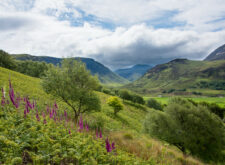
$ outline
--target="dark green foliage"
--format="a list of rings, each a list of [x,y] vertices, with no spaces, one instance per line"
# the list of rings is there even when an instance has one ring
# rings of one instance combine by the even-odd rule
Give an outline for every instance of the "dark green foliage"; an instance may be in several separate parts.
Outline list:
[[[124,100],[130,100],[131,102],[132,98],[132,97],[129,91],[125,90],[121,90],[118,92],[119,96],[120,97]]]
[[[156,100],[152,98],[147,101],[147,106],[151,108],[153,108],[157,110],[163,110],[163,105],[162,107],[161,103]]]
[[[75,60],[69,59],[71,60],[64,60],[62,63],[61,67],[57,66],[57,67],[53,66],[52,65],[46,73],[46,77],[43,78],[42,86],[45,91],[59,98],[63,101],[74,111],[75,119],[76,120],[77,120],[80,114],[92,111],[92,110],[99,111],[100,109],[100,101],[96,94],[92,91],[97,89],[98,87],[98,82],[96,77],[91,76],[90,72],[86,70],[85,64],[81,62]]]
[[[203,102],[196,102],[191,99],[188,99],[188,101],[190,101],[193,105],[197,106],[198,105],[206,106],[211,112],[216,114],[217,115],[222,119],[224,118],[225,108],[221,107],[215,103]]]
[[[163,112],[157,111],[152,111],[147,117],[144,124],[146,132],[153,136],[170,143],[178,147],[184,154],[190,153],[199,157],[207,161],[213,160],[216,161],[223,161],[222,159],[223,157],[222,152],[225,148],[225,129],[224,125],[222,121],[219,117],[212,113],[204,106],[199,105],[195,106],[189,101],[178,98],[173,98]]]
[[[0,66],[6,68],[11,69],[15,69],[16,67],[16,63],[12,57],[7,53],[2,50],[0,50]]]
[[[103,87],[102,92],[109,95],[114,95],[114,94],[110,89],[104,88]]]
[[[145,104],[145,102],[142,96],[135,94],[133,94],[132,96],[132,100],[134,103],[143,104],[141,105]]]
[[[34,77],[38,77],[39,78],[45,75],[45,73],[48,69],[48,64],[44,62],[27,61],[17,61],[17,67],[16,71],[20,72],[21,73]]]
[[[141,104],[145,104],[145,102],[142,96],[135,94],[132,93],[127,90],[123,89],[124,90],[120,90],[118,93],[119,97],[120,97],[124,100],[128,100],[131,101],[135,103]]]
[[[225,90],[225,81],[213,81],[209,82],[205,81],[199,81],[201,82],[197,83],[197,86],[200,88],[206,88],[218,90]]]

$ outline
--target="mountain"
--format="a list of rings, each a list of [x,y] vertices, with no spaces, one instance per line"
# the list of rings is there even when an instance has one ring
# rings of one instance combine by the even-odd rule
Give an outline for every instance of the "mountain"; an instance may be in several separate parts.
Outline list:
[[[199,95],[218,96],[222,95],[225,96],[225,60],[211,61],[193,61],[185,59],[177,59],[167,63],[158,65],[151,69],[141,78],[134,82],[124,86],[124,87],[139,93],[157,95],[162,93],[167,95],[174,94],[186,94],[184,95],[193,94]]]
[[[90,71],[92,75],[96,75],[97,74],[99,79],[101,83],[109,85],[113,85],[124,84],[128,83],[129,81],[112,72],[110,69],[98,62],[93,59],[89,58],[74,57],[76,58],[74,59],[78,59],[85,63],[88,70],[90,70]],[[25,61],[26,60],[39,61],[49,63],[51,63],[55,65],[60,63],[63,59],[64,58],[59,58],[44,56],[34,56],[26,54],[21,54],[15,55],[14,53],[13,57],[17,60],[21,60]]]
[[[206,61],[222,60],[225,60],[225,44],[221,46],[215,50],[204,59]]]
[[[122,77],[127,79],[131,81],[134,81],[138,79],[142,76],[151,68],[152,68],[152,66],[143,64],[137,64],[130,68],[120,69],[116,70],[115,73],[116,73]]]

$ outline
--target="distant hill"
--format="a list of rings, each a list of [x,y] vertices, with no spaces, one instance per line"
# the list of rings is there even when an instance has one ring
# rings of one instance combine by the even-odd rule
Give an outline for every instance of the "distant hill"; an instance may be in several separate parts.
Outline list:
[[[204,59],[206,61],[222,60],[225,60],[225,44],[221,46],[215,50]]]
[[[79,59],[84,63],[85,63],[88,70],[90,70],[90,71],[92,75],[96,75],[97,74],[99,79],[101,83],[111,85],[125,84],[129,82],[129,81],[112,72],[110,69],[98,62],[93,59],[89,58],[83,58],[77,57],[74,59]],[[51,63],[55,65],[60,63],[61,62],[63,58],[59,58],[44,56],[34,56],[26,54],[15,55],[14,53],[13,57],[17,60],[26,60],[39,61],[49,63]]]
[[[213,61],[193,61],[185,59],[176,59],[165,64],[161,64],[156,66],[148,71],[143,77],[132,83],[124,86],[127,88],[136,92],[144,94],[150,94],[154,95],[163,94],[183,94],[187,95],[189,94],[202,95],[206,95],[210,96],[221,95],[225,96],[225,60]]]
[[[116,73],[122,77],[127,79],[131,81],[134,81],[138,79],[142,76],[151,68],[152,68],[152,66],[143,64],[138,64],[130,68],[120,69],[116,70],[115,73]]]

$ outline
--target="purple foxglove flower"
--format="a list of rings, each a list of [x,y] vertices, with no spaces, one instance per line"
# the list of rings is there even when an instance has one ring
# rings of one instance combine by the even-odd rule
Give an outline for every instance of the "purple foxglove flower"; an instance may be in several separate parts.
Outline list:
[[[115,143],[113,141],[112,143],[111,147],[112,145],[112,150],[115,150]]]
[[[38,113],[36,113],[36,117],[37,121],[40,121],[40,118]]]
[[[69,130],[69,134],[71,134],[70,128]]]
[[[27,113],[25,108],[24,113],[24,118],[26,118],[26,115]]]
[[[2,97],[5,98],[5,94],[3,86],[1,89],[2,93]]]
[[[46,110],[48,114],[49,112],[49,106],[47,104]]]
[[[29,108],[27,104],[25,105],[26,113],[29,113]]]
[[[102,134],[101,129],[99,133],[99,138],[102,138]]]
[[[67,113],[65,109],[64,111],[64,116],[67,121]]]
[[[111,152],[111,148],[108,138],[105,140],[106,148],[107,152]]]
[[[58,107],[56,101],[54,105],[57,111]]]
[[[3,107],[5,104],[5,99],[6,98],[2,97],[1,104]]]
[[[82,131],[84,127],[83,126],[83,120],[81,115],[79,122],[80,131],[81,129]]]
[[[89,131],[89,127],[87,123],[86,123],[85,127],[87,132]]]

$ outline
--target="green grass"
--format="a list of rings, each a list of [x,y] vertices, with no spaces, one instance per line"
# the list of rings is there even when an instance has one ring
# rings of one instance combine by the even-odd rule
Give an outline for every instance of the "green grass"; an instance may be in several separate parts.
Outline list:
[[[222,107],[225,107],[225,97],[186,97],[180,96],[183,98],[188,99],[192,99],[193,101],[200,102],[204,101],[207,102],[211,103],[215,103]],[[154,98],[155,99],[163,104],[167,104],[169,100],[172,97],[157,97],[145,96],[144,99],[147,100],[151,98]]]
[[[183,157],[181,152],[174,147],[159,141],[154,140],[147,135],[143,134],[142,122],[143,122],[148,112],[153,110],[146,107],[145,106],[145,110],[137,108],[137,106],[132,106],[132,104],[124,103],[124,110],[120,111],[117,116],[113,116],[113,109],[105,103],[110,96],[103,93],[97,92],[97,93],[101,100],[102,109],[101,112],[97,112],[89,114],[84,115],[83,117],[89,124],[91,129],[97,126],[102,127],[104,137],[108,136],[111,140],[115,141],[117,147],[121,152],[125,152],[125,157],[127,157],[126,153],[130,154],[135,155],[137,162],[140,160],[144,162],[148,160],[148,164],[175,164],[179,165],[184,163],[189,164],[203,164],[198,160],[191,157]],[[15,92],[23,96],[29,95],[30,98],[36,99],[40,110],[41,109],[44,109],[48,103],[53,104],[56,100],[58,104],[60,110],[68,109],[70,108],[58,99],[46,94],[42,89],[41,84],[40,86],[41,80],[40,79],[34,78],[6,69],[0,67],[0,87],[4,87],[8,92],[8,82],[9,78],[11,79]],[[127,137],[127,134],[132,137],[132,140],[123,137]],[[73,116],[73,112],[69,110],[69,116]],[[120,157],[122,155],[117,155]]]

